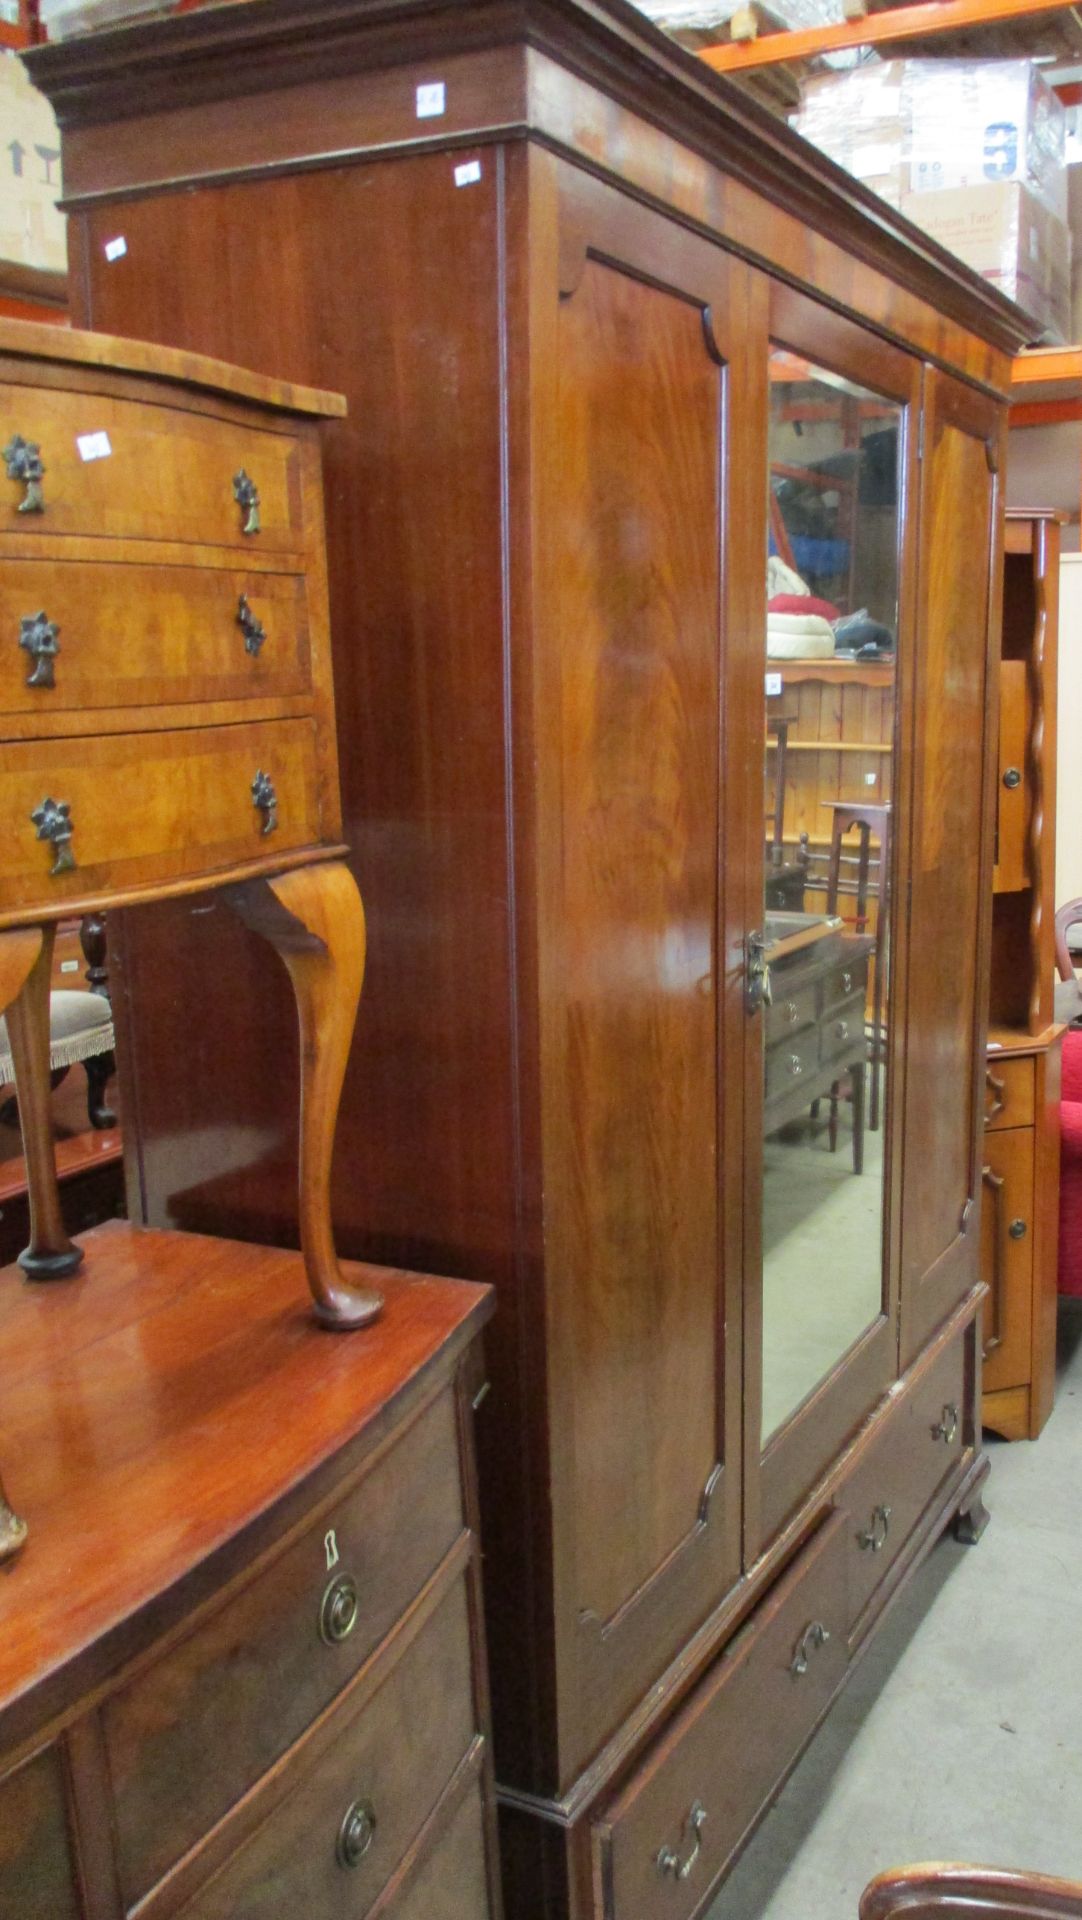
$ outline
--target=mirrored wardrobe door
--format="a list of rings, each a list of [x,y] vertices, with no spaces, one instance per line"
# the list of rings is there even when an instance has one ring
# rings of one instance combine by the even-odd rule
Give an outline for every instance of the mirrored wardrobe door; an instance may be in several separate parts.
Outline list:
[[[749,1347],[748,1446],[760,1463],[756,1486],[759,1545],[774,1533],[896,1374],[897,1347],[891,1184],[897,1047],[895,933],[899,839],[906,829],[905,768],[899,763],[899,665],[907,613],[909,457],[920,373],[916,361],[780,289],[771,316],[765,513],[768,527],[763,712],[762,915],[749,956],[750,1071],[761,1097],[761,1123],[750,1146],[756,1162],[754,1281],[758,1283],[758,1352]]]

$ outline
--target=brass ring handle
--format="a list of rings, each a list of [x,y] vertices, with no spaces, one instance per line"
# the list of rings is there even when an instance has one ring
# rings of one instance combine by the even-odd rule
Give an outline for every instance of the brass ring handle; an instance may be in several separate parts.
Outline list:
[[[74,830],[69,803],[48,797],[29,815],[37,830],[37,840],[51,844],[54,851],[54,864],[48,877],[55,877],[75,869],[76,864],[71,845]]]
[[[320,1604],[319,1627],[321,1639],[329,1646],[340,1645],[350,1637],[356,1627],[359,1616],[359,1599],[356,1584],[348,1574],[338,1575],[328,1586]]]
[[[944,1444],[951,1445],[956,1438],[959,1428],[959,1417],[957,1405],[948,1402],[943,1408],[940,1421],[931,1429],[933,1438],[943,1440]]]
[[[685,1832],[691,1837],[692,1845],[686,1857],[682,1861],[678,1850],[665,1844],[656,1855],[656,1867],[661,1877],[670,1877],[679,1882],[686,1882],[690,1877],[702,1852],[702,1835],[707,1816],[706,1810],[701,1801],[695,1801],[685,1821]]]
[[[357,1801],[347,1810],[340,1827],[336,1845],[336,1859],[341,1867],[348,1870],[356,1868],[371,1848],[374,1840],[378,1822],[371,1802]]]
[[[275,787],[270,777],[262,770],[258,770],[251,784],[251,793],[254,806],[263,816],[262,836],[266,837],[276,831],[278,826],[278,803]]]
[[[829,1643],[831,1636],[829,1631],[821,1621],[813,1621],[805,1629],[796,1647],[790,1669],[791,1673],[798,1678],[806,1674],[809,1668],[811,1653]]]
[[[21,619],[19,645],[31,658],[33,666],[25,684],[29,688],[51,690],[55,688],[54,662],[60,650],[58,643],[59,627],[49,620],[44,611],[25,616]]]
[[[874,1508],[870,1526],[857,1535],[858,1545],[863,1550],[869,1550],[874,1554],[878,1554],[886,1544],[892,1511],[889,1506],[881,1505]]]
[[[20,514],[43,513],[45,509],[42,481],[46,470],[41,458],[40,444],[29,442],[16,433],[2,450],[8,477],[24,486],[26,494],[15,510]]]
[[[235,499],[244,514],[242,533],[246,536],[256,535],[261,531],[260,514],[260,497],[258,488],[245,470],[241,469],[234,477],[233,486]]]

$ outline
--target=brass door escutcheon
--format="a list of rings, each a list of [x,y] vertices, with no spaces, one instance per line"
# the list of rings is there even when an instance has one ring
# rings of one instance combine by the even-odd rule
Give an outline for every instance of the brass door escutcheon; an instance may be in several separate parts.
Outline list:
[[[71,847],[73,832],[70,804],[47,797],[29,817],[37,829],[37,840],[50,843],[54,849],[55,859],[49,877],[55,877],[75,869],[76,863]]]
[[[241,469],[234,477],[234,497],[245,516],[241,532],[245,535],[257,535],[260,531],[260,495],[257,487],[245,470]]]
[[[40,445],[28,441],[16,433],[2,450],[8,477],[22,484],[26,493],[16,509],[19,514],[44,513],[45,507],[42,483],[46,469],[42,463]]]
[[[55,662],[60,650],[58,643],[59,627],[49,620],[44,610],[36,614],[22,617],[19,646],[29,654],[34,664],[26,683],[29,688],[55,690]]]

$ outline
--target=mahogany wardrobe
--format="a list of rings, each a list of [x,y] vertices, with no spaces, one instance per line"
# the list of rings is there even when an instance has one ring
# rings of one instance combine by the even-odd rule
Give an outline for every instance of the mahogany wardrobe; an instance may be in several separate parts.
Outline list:
[[[75,322],[207,352],[349,397],[324,446],[344,829],[369,916],[370,963],[338,1135],[333,1208],[342,1253],[494,1283],[499,1295],[477,1425],[506,1908],[511,1920],[681,1920],[702,1908],[897,1592],[947,1523],[980,1531],[979,1219],[1003,461],[1010,360],[1030,329],[1002,297],[620,0],[259,0],[71,39],[29,57],[62,122]],[[285,972],[208,897],[147,911],[112,929],[131,1206],[147,1221],[266,1241],[293,1239],[296,1053]],[[194,1010],[183,987],[195,919],[217,977]]]

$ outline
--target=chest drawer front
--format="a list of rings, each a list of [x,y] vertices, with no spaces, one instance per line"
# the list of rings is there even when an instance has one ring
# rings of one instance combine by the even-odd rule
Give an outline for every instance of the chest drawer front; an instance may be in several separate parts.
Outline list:
[[[987,1131],[1033,1126],[1035,1117],[1035,1062],[1032,1056],[1011,1059],[993,1054],[987,1058],[985,1084],[985,1127]]]
[[[595,1827],[606,1898],[597,1920],[687,1920],[738,1848],[764,1801],[794,1759],[840,1683],[846,1665],[844,1528],[831,1518],[798,1559],[692,1696],[607,1815]]]
[[[841,1003],[824,1016],[820,1031],[821,1059],[824,1064],[834,1060],[851,1063],[865,1057],[867,1050],[865,1035],[865,1002],[862,994]]]
[[[177,731],[12,744],[0,747],[0,825],[6,855],[0,875],[0,914],[13,914],[153,884],[157,886],[284,853],[320,842],[315,725],[303,719]],[[274,809],[261,810],[255,803],[254,784],[261,773],[272,784]]]
[[[53,559],[5,561],[0,569],[0,712],[41,716],[44,720],[73,711],[285,696],[305,693],[312,683],[304,575],[233,569],[83,563]]]
[[[124,1889],[130,1904],[150,1888],[174,1861],[248,1789],[333,1699],[388,1632],[459,1536],[463,1522],[453,1401],[446,1393],[422,1416],[329,1516],[263,1569],[242,1591],[108,1701],[103,1712]],[[356,1616],[349,1626],[351,1602],[346,1580],[356,1589]]]
[[[480,1785],[475,1784],[457,1809],[440,1840],[387,1909],[387,1920],[487,1920],[492,1911],[488,1892],[483,1803]]]
[[[943,1480],[959,1464],[964,1447],[965,1333],[959,1335],[898,1403],[855,1470],[845,1495],[847,1518],[849,1618],[851,1627],[858,1621]]]
[[[863,1005],[867,990],[869,971],[869,959],[866,953],[856,957],[850,956],[825,975],[822,984],[822,1008],[828,1011],[856,1001]]]
[[[286,1915],[316,1920],[363,1920],[468,1753],[477,1731],[472,1698],[469,1625],[465,1585],[460,1578],[356,1718],[344,1723],[313,1765],[305,1767],[303,1749],[296,1758],[296,1785],[259,1829],[205,1889],[184,1910],[185,1920],[282,1920]]]
[[[68,1835],[63,1768],[58,1750],[50,1747],[0,1782],[0,1914],[13,1920],[78,1920],[82,1913]]]
[[[789,1038],[782,1038],[768,1047],[765,1060],[765,1097],[768,1103],[794,1091],[813,1078],[819,1063],[819,1033],[817,1027],[811,1027]]]
[[[774,1000],[766,1009],[766,1037],[768,1044],[796,1035],[801,1029],[814,1024],[817,1016],[817,993],[814,981],[787,991],[784,982],[784,976],[779,974],[774,983]]]
[[[57,533],[173,541],[297,552],[305,545],[299,441],[292,436],[184,410],[108,396],[0,383],[0,447],[17,438],[38,447],[45,472],[40,483],[41,511],[23,511],[27,488],[0,464],[0,533],[36,534]],[[236,499],[235,480],[245,473],[258,489],[258,532],[245,533],[252,511]],[[84,457],[88,442],[99,450],[96,457]]]

